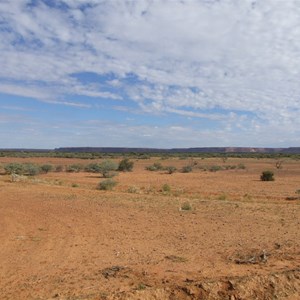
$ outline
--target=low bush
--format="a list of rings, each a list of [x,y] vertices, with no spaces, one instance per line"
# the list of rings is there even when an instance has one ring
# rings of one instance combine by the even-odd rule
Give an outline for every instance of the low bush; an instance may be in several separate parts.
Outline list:
[[[181,173],[187,173],[192,172],[193,169],[192,166],[188,165],[186,166],[184,166],[181,171],[183,172]]]
[[[102,190],[111,190],[117,185],[117,181],[116,181],[112,179],[108,179],[101,181],[98,186],[97,189]]]
[[[209,166],[209,171],[212,172],[216,172],[222,170],[222,167],[220,166],[214,165],[210,167]]]
[[[65,168],[61,165],[56,165],[54,169],[56,173],[57,172],[62,172],[64,169]]]
[[[225,165],[223,168],[223,169],[228,170],[232,170],[237,168],[237,166],[233,165]]]
[[[224,193],[223,193],[219,195],[217,199],[220,200],[226,200],[227,199],[227,195]]]
[[[167,172],[168,174],[172,174],[173,173],[177,170],[176,167],[172,166],[168,166],[164,168]]]
[[[161,163],[157,162],[152,165],[146,167],[146,170],[153,171],[159,171],[164,169],[164,168]]]
[[[23,174],[31,176],[34,176],[39,174],[41,170],[39,166],[34,164],[28,163],[29,164],[24,164],[24,169]]]
[[[129,188],[128,186],[127,192],[130,193],[134,193],[135,194],[140,192],[139,188],[135,186],[130,186]]]
[[[244,164],[240,163],[241,164],[238,164],[237,168],[240,169],[246,169],[246,166]]]
[[[104,178],[110,178],[115,176],[118,174],[115,172],[118,168],[118,164],[110,160],[105,160],[99,164],[100,169],[100,173],[102,174]]]
[[[121,160],[118,167],[118,171],[128,172],[132,171],[134,164],[135,163],[131,161],[127,158],[126,158],[122,160]]]
[[[100,164],[96,163],[91,163],[87,165],[86,165],[84,169],[86,172],[97,173],[101,173],[101,169]]]
[[[24,171],[24,166],[22,164],[16,163],[9,163],[4,166],[5,173],[8,174],[15,174],[22,175]]]
[[[162,191],[163,193],[167,193],[171,192],[171,188],[168,184],[164,184],[162,187]]]
[[[79,172],[83,169],[82,165],[78,164],[73,164],[66,167],[66,172],[70,172],[70,173],[74,172],[78,173]]]
[[[49,164],[45,164],[40,167],[42,173],[47,173],[53,170],[53,166]]]
[[[4,166],[4,168],[6,174],[10,174],[25,175],[32,176],[37,175],[39,174],[41,170],[39,166],[35,164],[27,163],[23,164],[17,163],[10,163]]]
[[[190,203],[189,202],[186,202],[182,203],[180,210],[187,211],[192,210],[192,207]]]
[[[274,173],[271,171],[263,171],[260,177],[261,181],[274,181]]]

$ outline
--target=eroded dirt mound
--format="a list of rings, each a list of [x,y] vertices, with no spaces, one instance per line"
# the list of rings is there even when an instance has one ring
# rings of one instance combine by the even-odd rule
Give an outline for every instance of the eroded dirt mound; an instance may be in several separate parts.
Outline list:
[[[105,298],[105,299],[116,300],[139,300],[137,299],[154,300],[158,299],[165,300],[186,300],[191,299],[214,300],[221,300],[225,299],[232,300],[261,299],[259,300],[282,299],[300,299],[300,269],[296,269],[268,275],[250,276],[236,277],[224,279],[201,281],[203,282],[191,282],[189,281],[181,285],[157,288],[146,286],[142,290],[124,293],[116,293]]]

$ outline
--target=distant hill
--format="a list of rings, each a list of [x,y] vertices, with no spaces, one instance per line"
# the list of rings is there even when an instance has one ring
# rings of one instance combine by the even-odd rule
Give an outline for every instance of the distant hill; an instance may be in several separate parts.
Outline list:
[[[280,153],[285,154],[300,154],[300,147],[276,148],[245,147],[206,147],[184,148],[169,148],[171,149],[155,148],[121,147],[60,147],[53,149],[37,149],[15,148],[5,148],[0,149],[0,151],[19,152],[28,152],[45,153],[50,152],[73,153],[167,153],[226,153],[249,153],[276,154]]]
[[[295,154],[300,153],[300,147],[278,148],[272,148],[234,147],[207,147],[185,148],[173,148],[169,149],[153,148],[137,148],[115,147],[63,147],[54,149],[54,151],[59,152],[87,152],[110,153],[164,153],[276,153]]]

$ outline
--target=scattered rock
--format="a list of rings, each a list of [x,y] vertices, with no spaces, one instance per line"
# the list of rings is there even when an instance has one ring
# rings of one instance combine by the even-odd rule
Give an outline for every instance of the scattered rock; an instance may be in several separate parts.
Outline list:
[[[101,273],[104,277],[108,279],[110,277],[116,277],[117,273],[120,272],[120,271],[125,269],[125,267],[119,266],[111,266],[113,267],[106,268],[101,271]]]
[[[268,259],[268,255],[264,249],[262,252],[263,253],[254,253],[243,255],[241,255],[233,261],[237,264],[253,264],[266,263]]]

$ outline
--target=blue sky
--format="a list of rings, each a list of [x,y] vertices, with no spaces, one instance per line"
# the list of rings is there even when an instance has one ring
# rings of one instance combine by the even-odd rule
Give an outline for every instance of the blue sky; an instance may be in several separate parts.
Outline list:
[[[175,147],[236,146],[276,147],[300,146],[300,17],[299,0],[177,0],[46,0],[0,0],[0,148],[50,148],[66,146]]]

